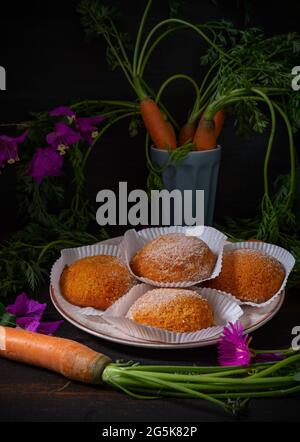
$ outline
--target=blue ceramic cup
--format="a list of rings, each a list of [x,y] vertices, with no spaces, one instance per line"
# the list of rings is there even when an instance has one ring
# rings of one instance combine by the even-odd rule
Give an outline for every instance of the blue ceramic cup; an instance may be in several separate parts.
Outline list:
[[[182,192],[185,190],[193,190],[192,205],[194,214],[196,209],[196,190],[204,190],[204,217],[205,225],[212,225],[215,204],[215,200],[222,149],[219,145],[216,149],[204,151],[191,151],[185,160],[177,166],[171,165],[163,172],[162,176],[164,188],[169,191],[177,189]],[[169,159],[169,155],[168,151],[162,149],[158,149],[152,146],[151,151],[152,161],[161,167],[165,165]]]

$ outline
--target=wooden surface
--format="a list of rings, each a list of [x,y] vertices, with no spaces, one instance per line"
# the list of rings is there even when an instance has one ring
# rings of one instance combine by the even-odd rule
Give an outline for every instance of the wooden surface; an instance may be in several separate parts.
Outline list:
[[[94,387],[68,382],[61,376],[32,367],[24,366],[10,361],[0,360],[0,421],[55,421],[134,422],[138,421],[147,422],[155,421],[166,422],[177,422],[228,421],[233,419],[204,401],[172,399],[148,400],[134,399],[107,387]],[[74,339],[110,356],[114,360],[132,360],[145,363],[202,364],[216,364],[216,347],[199,349],[175,350],[155,350],[141,349],[113,344],[86,334],[66,322],[56,334]],[[253,333],[253,348],[285,348],[291,344],[293,326],[300,325],[300,291],[294,291],[289,293],[282,309],[277,316],[261,329]],[[247,411],[239,420],[252,421],[300,421],[300,396],[294,397],[268,400],[260,399],[251,402]],[[60,317],[49,304],[46,320],[54,320]],[[44,299],[50,302],[46,293]]]

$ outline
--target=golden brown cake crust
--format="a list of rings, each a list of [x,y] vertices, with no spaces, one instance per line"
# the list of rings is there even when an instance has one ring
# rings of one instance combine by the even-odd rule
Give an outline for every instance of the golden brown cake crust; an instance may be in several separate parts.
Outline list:
[[[128,291],[134,284],[134,280],[130,274],[126,266],[117,257],[106,255],[100,255],[77,260],[69,266],[66,266],[61,276],[60,283],[61,291],[64,297],[72,304],[83,307],[93,307],[98,309],[105,310]]]
[[[212,310],[207,300],[203,298],[198,294],[191,290],[166,288],[160,288],[149,291],[139,298],[131,307],[127,315],[131,319],[141,324],[160,328],[175,332],[193,332],[213,326],[213,315]]]
[[[135,275],[160,282],[171,282],[196,281],[204,279],[210,276],[216,263],[216,257],[205,242],[194,236],[187,236],[183,234],[175,234],[177,233],[159,236],[145,245],[133,258],[131,262],[131,267]]]
[[[230,293],[239,299],[243,301],[258,303],[263,303],[270,299],[279,289],[285,277],[285,270],[279,261],[263,252],[255,249],[242,248],[233,250],[225,251],[223,256],[222,271],[218,277],[205,283],[206,286]]]

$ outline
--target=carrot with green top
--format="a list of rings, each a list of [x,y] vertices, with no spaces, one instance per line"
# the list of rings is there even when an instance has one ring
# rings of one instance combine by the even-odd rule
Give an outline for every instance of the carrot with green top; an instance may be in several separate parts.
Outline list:
[[[175,149],[177,145],[175,133],[172,128],[170,131],[170,124],[165,121],[164,117],[157,104],[152,98],[146,97],[141,100],[140,105],[140,111],[146,128],[153,142],[158,149]]]
[[[102,374],[106,366],[111,363],[110,358],[74,341],[67,339],[50,336],[42,334],[29,332],[21,329],[0,326],[0,357],[48,369],[63,375],[68,379],[91,384],[101,384]]]
[[[108,357],[72,340],[34,333],[20,329],[0,326],[0,357],[44,368],[61,374],[69,379],[90,384],[100,384],[109,385],[134,397],[144,399],[149,398],[153,399],[164,396],[171,397],[204,399],[230,412],[237,412],[239,403],[227,399],[261,397],[281,397],[300,392],[300,382],[294,371],[299,371],[300,354],[289,349],[279,351],[285,354],[285,359],[274,362],[244,366],[195,366],[141,365],[133,362],[125,363],[113,363]],[[284,367],[286,374],[281,375],[276,374]],[[256,354],[266,352],[262,350]],[[273,353],[279,352],[274,349]]]

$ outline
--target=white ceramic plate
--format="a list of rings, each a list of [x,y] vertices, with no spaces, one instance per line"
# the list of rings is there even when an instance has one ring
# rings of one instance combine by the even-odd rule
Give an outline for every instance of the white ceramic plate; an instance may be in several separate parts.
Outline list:
[[[88,316],[80,314],[77,309],[65,300],[60,294],[55,292],[54,288],[50,285],[50,293],[51,299],[55,307],[64,318],[76,327],[88,333],[103,339],[120,344],[148,348],[167,349],[190,348],[203,347],[216,344],[218,342],[220,335],[217,335],[212,338],[195,342],[179,344],[165,344],[158,342],[143,341],[124,334],[111,325],[102,320],[100,316]],[[284,300],[285,292],[282,292],[272,303],[262,308],[258,308],[247,306],[241,306],[245,313],[241,318],[244,328],[244,333],[249,333],[261,327],[273,318],[276,313],[280,310]],[[103,243],[118,245],[121,241],[123,237],[119,237],[103,241]]]

